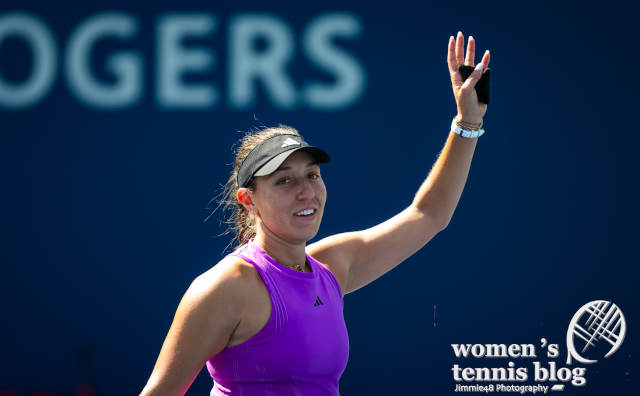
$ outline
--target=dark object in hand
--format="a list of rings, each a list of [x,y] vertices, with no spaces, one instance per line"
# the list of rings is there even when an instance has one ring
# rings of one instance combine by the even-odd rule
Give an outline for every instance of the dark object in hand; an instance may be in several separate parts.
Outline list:
[[[483,71],[482,76],[475,86],[476,94],[477,92],[479,102],[489,104],[490,92],[489,86],[490,78],[490,69],[488,68]],[[465,81],[474,70],[474,66],[461,65],[459,68],[460,73]]]

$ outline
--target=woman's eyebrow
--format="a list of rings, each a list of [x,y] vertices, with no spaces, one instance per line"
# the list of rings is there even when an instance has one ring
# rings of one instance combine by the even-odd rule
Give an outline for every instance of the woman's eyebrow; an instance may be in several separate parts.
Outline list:
[[[273,174],[274,174],[281,171],[289,170],[293,169],[289,166],[285,166],[287,167],[281,167],[274,171]],[[308,168],[318,164],[316,161],[313,161],[309,163],[305,166]]]

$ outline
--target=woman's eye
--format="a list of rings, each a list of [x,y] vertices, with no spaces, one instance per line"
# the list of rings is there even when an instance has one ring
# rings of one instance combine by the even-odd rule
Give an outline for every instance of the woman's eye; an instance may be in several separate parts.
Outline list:
[[[277,184],[288,184],[290,182],[290,178],[283,178],[279,180],[278,180]]]
[[[316,173],[313,173],[309,175],[310,179],[315,180],[320,178],[320,175]]]

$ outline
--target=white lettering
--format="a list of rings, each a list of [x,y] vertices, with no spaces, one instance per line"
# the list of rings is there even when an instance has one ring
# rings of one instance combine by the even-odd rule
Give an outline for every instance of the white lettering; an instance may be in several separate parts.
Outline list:
[[[0,105],[12,109],[20,109],[35,105],[47,94],[54,81],[57,63],[54,36],[45,24],[38,18],[29,14],[16,12],[0,16],[0,44],[9,36],[18,36],[26,42],[31,50],[33,67],[31,73],[27,79],[20,83],[7,83],[0,74]]]
[[[228,109],[243,110],[255,106],[261,93],[277,109],[291,110],[303,106],[312,109],[335,111],[354,104],[364,93],[366,82],[365,68],[354,55],[334,41],[339,40],[353,40],[361,35],[363,28],[358,16],[348,13],[327,13],[314,18],[302,31],[300,41],[288,22],[276,15],[260,13],[239,14],[229,19],[226,32],[224,58],[218,61],[217,51],[204,44],[187,44],[187,39],[208,40],[219,27],[218,18],[208,13],[166,13],[155,22],[153,56],[140,48],[130,48],[140,34],[140,24],[136,16],[121,12],[104,12],[90,16],[79,22],[71,32],[62,53],[58,53],[55,35],[41,18],[22,12],[0,13],[0,45],[8,39],[24,41],[29,51],[29,59],[20,52],[19,67],[28,71],[25,77],[13,77],[9,74],[2,75],[3,64],[17,59],[5,51],[0,61],[0,108],[21,109],[36,105],[50,92],[57,76],[58,66],[62,68],[65,82],[71,94],[86,106],[104,110],[114,110],[132,106],[140,102],[145,92],[145,81],[153,81],[156,106],[164,109],[213,108],[222,100],[222,89],[218,85],[225,87]],[[328,77],[325,81],[304,78],[297,84],[293,77],[304,76],[289,71],[299,44],[308,67],[315,67]],[[224,63],[226,80],[215,83],[208,80],[192,81],[189,77],[209,78],[214,67]],[[104,48],[114,48],[114,43],[121,48],[105,53]],[[58,55],[65,62],[58,64]]]
[[[452,347],[457,358],[463,357],[467,358],[470,350],[471,348],[471,344],[451,344]]]
[[[198,85],[192,84],[188,86],[180,81],[181,75],[187,72],[205,71],[214,64],[215,58],[211,51],[191,49],[187,51],[182,45],[182,40],[187,37],[204,36],[211,33],[216,26],[216,22],[213,16],[201,14],[190,14],[182,15],[170,14],[164,16],[158,24],[157,51],[157,69],[156,82],[158,90],[157,100],[161,106],[179,108],[189,107],[204,108],[213,106],[218,99],[218,93],[213,87],[202,84]]]
[[[451,344],[451,345],[457,358],[462,357],[467,358],[470,352],[475,358],[481,358],[485,357],[490,358],[503,358],[510,357],[515,358],[517,357],[536,358],[535,347],[533,344],[510,344],[508,347],[504,344]]]
[[[229,97],[231,106],[242,110],[254,104],[256,97],[254,81],[261,80],[269,97],[276,106],[283,109],[291,109],[296,103],[296,89],[286,70],[287,64],[292,60],[294,52],[293,35],[288,25],[278,18],[272,16],[255,14],[235,17],[230,23],[229,33],[230,59],[229,63],[230,85]],[[258,52],[255,48],[256,42],[259,38],[266,42],[266,48]]]
[[[95,79],[91,73],[91,51],[97,41],[106,36],[112,36],[122,39],[128,39],[138,31],[138,23],[134,17],[121,13],[103,13],[91,17],[79,25],[70,37],[66,54],[66,75],[72,92],[80,99],[93,106],[106,109],[113,109],[133,105],[140,99],[142,92],[142,83],[141,72],[142,60],[138,54],[131,52],[124,52],[113,55],[105,62],[106,69],[116,77],[116,82],[112,84],[105,84]]]
[[[323,84],[316,82],[308,83],[304,89],[304,96],[307,103],[312,107],[330,110],[341,108],[352,104],[357,101],[364,91],[365,81],[365,74],[364,69],[358,61],[347,53],[332,45],[331,41],[334,37],[355,38],[359,36],[362,30],[361,22],[352,14],[328,14],[319,17],[310,23],[303,37],[305,55],[315,64],[334,76],[336,80],[334,84]]]

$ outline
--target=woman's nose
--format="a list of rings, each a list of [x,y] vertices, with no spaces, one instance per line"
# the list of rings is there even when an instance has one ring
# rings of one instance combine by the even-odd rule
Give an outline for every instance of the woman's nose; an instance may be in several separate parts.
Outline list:
[[[313,198],[313,197],[315,193],[313,188],[309,180],[304,180],[304,181],[300,183],[300,190],[298,193],[297,198],[300,200],[304,200],[308,199]]]

